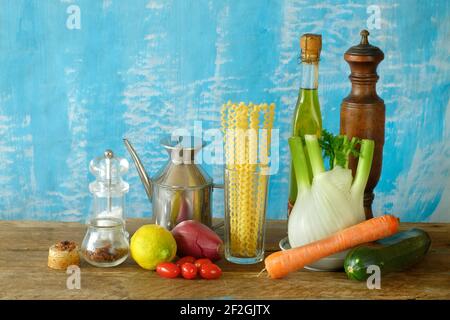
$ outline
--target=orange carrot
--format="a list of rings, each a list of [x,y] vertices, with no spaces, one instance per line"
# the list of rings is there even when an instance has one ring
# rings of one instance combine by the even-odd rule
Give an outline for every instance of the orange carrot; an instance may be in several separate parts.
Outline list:
[[[383,216],[371,219],[345,229],[338,232],[326,238],[313,242],[309,244],[284,251],[279,251],[271,254],[265,260],[265,268],[268,272],[271,278],[281,278],[292,272],[296,271],[311,263],[325,257],[353,247],[357,245],[378,240],[393,235],[398,231],[399,219],[391,215],[383,215]]]

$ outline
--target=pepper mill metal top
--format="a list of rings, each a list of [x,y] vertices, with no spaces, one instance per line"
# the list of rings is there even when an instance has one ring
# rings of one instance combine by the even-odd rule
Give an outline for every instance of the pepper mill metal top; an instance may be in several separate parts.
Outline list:
[[[108,149],[104,152],[104,154],[105,158],[112,159],[114,156],[114,154],[112,150]]]
[[[341,106],[340,133],[346,135],[350,138],[355,137],[370,139],[375,140],[375,145],[374,156],[372,166],[364,196],[364,206],[367,219],[373,217],[371,208],[374,197],[373,191],[379,180],[381,173],[385,126],[385,108],[384,101],[378,95],[376,91],[376,84],[378,80],[377,68],[379,63],[384,59],[384,53],[377,47],[370,44],[368,39],[369,33],[367,30],[360,31],[361,39],[359,44],[351,47],[344,53],[344,58],[349,64],[351,71],[349,78],[352,84],[351,91],[347,97],[343,99]],[[356,160],[351,158],[349,162],[349,166],[355,174],[357,164]]]

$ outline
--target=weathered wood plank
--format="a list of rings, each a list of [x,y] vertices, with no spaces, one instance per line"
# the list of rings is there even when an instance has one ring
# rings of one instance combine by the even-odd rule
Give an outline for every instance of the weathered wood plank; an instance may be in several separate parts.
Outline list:
[[[388,275],[382,278],[382,290],[368,290],[366,284],[348,280],[344,272],[312,272],[304,270],[300,271],[280,280],[272,280],[263,275],[258,277],[259,271],[263,268],[262,264],[248,266],[236,265],[223,261],[218,262],[224,272],[223,278],[214,281],[198,280],[192,281],[181,279],[162,279],[154,273],[139,268],[130,258],[120,267],[106,269],[93,267],[83,262],[81,268],[81,290],[67,290],[66,285],[67,276],[64,272],[51,270],[46,267],[48,247],[56,241],[67,239],[77,240],[80,244],[85,232],[85,226],[77,223],[14,221],[0,221],[0,299],[160,299],[169,298],[232,299],[244,298],[255,299],[314,299],[319,298],[332,299],[450,299],[450,224],[402,224],[402,230],[417,226],[428,231],[433,241],[431,250],[425,260],[407,272]],[[278,241],[286,235],[286,223],[281,221],[269,221],[267,235],[267,252],[278,250]],[[126,225],[131,234],[140,226],[150,220],[133,219]]]

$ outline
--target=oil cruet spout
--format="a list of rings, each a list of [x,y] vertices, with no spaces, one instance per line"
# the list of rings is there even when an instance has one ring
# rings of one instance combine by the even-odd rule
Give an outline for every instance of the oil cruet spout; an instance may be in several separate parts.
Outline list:
[[[123,139],[124,143],[134,162],[138,173],[141,180],[144,186],[147,196],[150,201],[152,201],[152,183],[140,159],[135,150],[131,144],[127,139]]]

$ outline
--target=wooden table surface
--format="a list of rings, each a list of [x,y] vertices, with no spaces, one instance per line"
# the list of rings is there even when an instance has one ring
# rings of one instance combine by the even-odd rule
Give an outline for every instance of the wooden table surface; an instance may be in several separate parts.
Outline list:
[[[69,290],[66,286],[67,274],[63,271],[50,270],[47,266],[48,247],[59,240],[74,240],[81,243],[86,227],[79,223],[48,222],[0,221],[0,299],[181,299],[420,299],[450,299],[450,224],[402,224],[402,230],[417,226],[429,232],[432,239],[432,247],[426,258],[412,269],[406,272],[392,274],[382,277],[380,290],[369,290],[364,282],[349,281],[344,272],[315,272],[304,270],[294,273],[281,280],[273,280],[264,275],[258,277],[259,271],[263,268],[262,264],[248,266],[232,264],[222,260],[218,263],[225,273],[219,280],[201,280],[167,279],[160,278],[156,273],[140,269],[130,257],[124,264],[114,268],[95,268],[83,261],[81,265],[81,290]],[[278,241],[286,235],[286,221],[269,221],[267,231],[267,252],[278,250]],[[133,219],[126,225],[131,234],[141,225],[149,222],[149,220]]]

